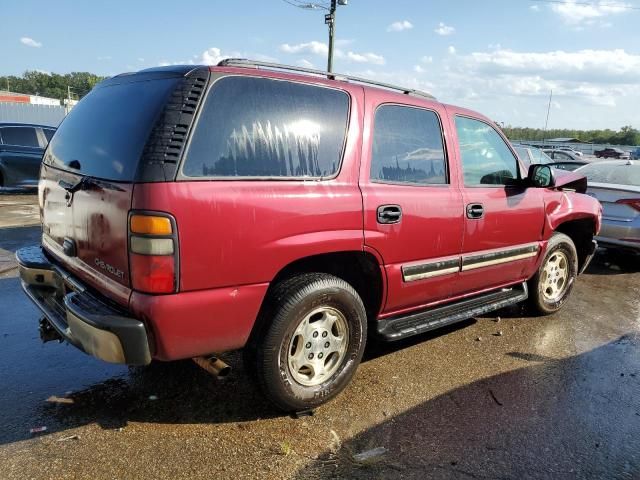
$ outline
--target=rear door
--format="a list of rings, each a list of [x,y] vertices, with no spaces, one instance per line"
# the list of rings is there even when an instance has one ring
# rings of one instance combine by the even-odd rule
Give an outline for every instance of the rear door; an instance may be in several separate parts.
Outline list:
[[[66,267],[87,282],[102,289],[122,304],[126,304],[130,287],[128,256],[127,222],[138,165],[148,138],[164,105],[176,86],[178,79],[174,77],[157,78],[152,75],[129,75],[121,79],[116,78],[96,88],[74,107],[54,135],[45,153],[40,196],[42,213],[44,246],[64,263]]]
[[[457,293],[466,294],[510,284],[525,279],[533,273],[538,255],[544,219],[543,189],[524,188],[519,181],[520,175],[516,158],[506,141],[488,121],[459,114],[453,118],[458,142],[458,153],[463,172],[461,183],[464,205],[464,236],[462,248],[462,267],[459,280],[456,286]]]
[[[378,92],[366,92],[367,109],[360,183],[364,205],[365,244],[382,256],[387,276],[388,289],[385,313],[397,312],[444,300],[451,295],[458,272],[463,226],[461,194],[456,184],[456,171],[450,168],[442,127],[444,114],[442,106],[433,102],[427,102],[421,107],[398,103],[395,95],[386,96]]]
[[[0,137],[2,140],[2,162],[4,166],[7,186],[36,186],[38,181],[39,171],[42,158],[43,150],[40,145],[35,127],[29,126],[12,126],[0,128]]]

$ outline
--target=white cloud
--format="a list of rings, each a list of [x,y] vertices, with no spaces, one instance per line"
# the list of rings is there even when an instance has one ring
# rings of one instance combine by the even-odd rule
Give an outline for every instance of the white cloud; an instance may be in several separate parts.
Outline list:
[[[438,26],[438,27],[433,31],[439,35],[443,36],[447,36],[451,35],[455,33],[455,28],[451,26],[449,26],[442,22],[440,22]]]
[[[186,60],[172,61],[162,60],[164,61],[159,62],[159,66],[180,65],[192,65],[197,64],[212,65],[216,65],[222,60],[229,58],[246,58],[268,62],[278,62],[276,58],[270,56],[257,53],[251,53],[232,51],[234,52],[222,52],[222,50],[216,47],[211,47],[203,52],[199,55],[194,55],[190,58]],[[139,58],[139,62],[144,62],[144,58]]]
[[[106,56],[99,56],[98,55],[97,60],[102,61],[108,61],[112,60],[112,56],[108,56],[108,55]]]
[[[546,78],[560,78],[584,81],[597,81],[611,83],[617,83],[640,82],[640,55],[631,54],[622,49],[608,50],[593,50],[589,49],[572,52],[567,52],[562,50],[547,52],[517,52],[510,50],[501,49],[493,51],[473,53],[466,59],[467,63],[472,63],[474,67],[488,73],[513,73],[523,75],[539,75],[544,74]]]
[[[322,55],[326,56],[328,53],[328,47],[325,43],[316,41],[312,41],[310,42],[303,43],[292,45],[285,43],[280,46],[280,50],[286,53],[298,54],[299,53],[310,53],[318,55]]]
[[[433,65],[421,59],[403,71],[386,72],[372,69],[352,73],[390,83],[431,92],[441,101],[458,105],[478,111],[493,119],[513,125],[538,127],[544,124],[550,89],[553,90],[554,102],[550,122],[551,127],[592,129],[597,128],[618,128],[629,123],[638,128],[637,106],[640,102],[640,55],[622,50],[532,51],[512,51],[492,44],[492,48],[467,54],[462,52],[432,59]]]
[[[592,25],[598,21],[596,20],[609,15],[624,13],[630,5],[629,3],[619,2],[613,3],[609,1],[600,1],[587,4],[587,3],[574,0],[568,0],[564,2],[550,5],[551,10],[560,16],[566,24],[577,26],[582,25]]]
[[[433,57],[431,56],[423,56],[420,60],[422,63],[429,64],[433,63]]]
[[[223,54],[221,50],[215,47],[211,47],[202,53],[201,58],[201,63],[208,65],[215,65],[224,59],[232,57],[231,55]]]
[[[457,51],[455,47],[453,46],[449,46],[447,50],[449,54],[454,55],[455,55]]]
[[[403,21],[398,21],[394,22],[387,27],[387,31],[390,32],[398,32],[411,29],[414,27],[412,23],[407,20],[401,20]]]
[[[528,8],[531,10],[536,12],[540,11],[540,7],[537,5],[532,5]]]
[[[20,42],[25,45],[31,47],[38,48],[42,47],[42,43],[35,40],[29,37],[20,37]]]
[[[324,57],[328,56],[328,47],[325,43],[316,41],[311,41],[298,44],[289,44],[287,43],[280,45],[280,50],[286,53],[295,54],[312,54]],[[384,65],[385,61],[384,57],[380,55],[371,52],[361,53],[350,51],[345,52],[340,49],[334,49],[334,57],[356,63],[368,63],[376,65]]]
[[[385,61],[384,57],[370,52],[360,54],[349,51],[346,55],[347,59],[357,63],[370,63],[376,65],[384,65]]]
[[[516,125],[537,127],[543,121],[550,89],[563,109],[556,108],[552,118],[555,126],[570,128],[619,128],[624,124],[638,125],[637,106],[640,102],[640,54],[632,54],[622,50],[593,50],[532,52],[497,49],[457,55],[453,57],[444,57],[438,68],[429,69],[423,76],[434,84],[433,92],[442,100],[477,110],[492,118]]]

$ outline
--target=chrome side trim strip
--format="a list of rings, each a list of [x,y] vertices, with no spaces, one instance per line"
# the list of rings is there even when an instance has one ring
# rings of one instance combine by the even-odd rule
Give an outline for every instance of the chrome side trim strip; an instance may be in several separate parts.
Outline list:
[[[439,276],[448,275],[460,272],[506,263],[537,256],[539,251],[539,245],[536,243],[507,248],[502,250],[479,253],[468,254],[458,258],[451,258],[443,260],[427,261],[420,263],[401,266],[403,282],[411,282]]]
[[[466,271],[484,267],[496,265],[533,257],[538,255],[539,248],[539,244],[531,244],[526,246],[511,248],[499,251],[490,252],[482,254],[475,254],[463,256],[462,261],[462,266],[461,271]]]
[[[402,266],[402,274],[404,282],[411,282],[438,276],[451,274],[459,272],[460,266],[460,259],[456,257],[456,259],[433,261],[407,266]]]

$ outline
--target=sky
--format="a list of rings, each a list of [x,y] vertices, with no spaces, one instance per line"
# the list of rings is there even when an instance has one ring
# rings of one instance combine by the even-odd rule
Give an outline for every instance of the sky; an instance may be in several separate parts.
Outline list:
[[[551,90],[553,94],[548,128],[617,129],[628,124],[640,129],[640,0],[412,0],[348,0],[348,5],[337,7],[334,71],[429,91],[441,101],[477,110],[505,125],[544,128]],[[27,70],[61,73],[84,70],[104,76],[174,63],[213,64],[226,57],[242,57],[326,69],[328,34],[322,9],[303,9],[290,5],[307,0],[126,0],[78,2],[68,1],[3,0],[0,4],[2,23],[0,30],[0,75],[18,75]],[[316,4],[326,4],[329,0],[316,0]]]

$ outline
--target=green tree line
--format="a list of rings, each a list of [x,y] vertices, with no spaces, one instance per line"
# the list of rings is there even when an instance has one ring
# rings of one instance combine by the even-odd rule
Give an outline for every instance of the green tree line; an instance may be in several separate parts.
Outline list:
[[[552,129],[545,132],[543,129],[514,127],[509,126],[502,129],[510,140],[541,141],[556,138],[576,138],[585,143],[609,144],[635,146],[640,144],[640,130],[636,129],[631,126],[627,126],[623,127],[618,131],[608,129],[602,130],[583,130],[561,129]]]
[[[70,87],[73,100],[81,98],[89,92],[94,86],[105,78],[88,72],[73,72],[66,74],[47,73],[36,71],[27,71],[21,76],[4,76],[0,77],[0,90],[8,90],[12,92],[34,95],[38,95],[51,98],[62,99],[68,98],[69,89]]]

